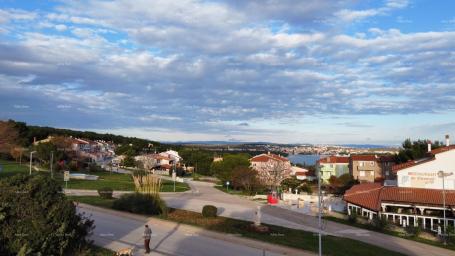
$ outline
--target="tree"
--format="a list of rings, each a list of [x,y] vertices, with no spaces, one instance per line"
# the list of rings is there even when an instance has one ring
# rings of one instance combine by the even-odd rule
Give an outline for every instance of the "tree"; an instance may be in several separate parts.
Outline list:
[[[123,166],[130,167],[134,167],[136,166],[136,162],[134,158],[135,157],[133,157],[129,155],[127,155],[123,161]]]
[[[286,190],[292,189],[290,190],[295,191],[295,189],[300,187],[301,186],[303,182],[295,177],[291,177],[291,178],[284,179],[281,183],[282,189],[288,191]]]
[[[258,183],[257,182],[257,174],[256,170],[250,169],[252,168],[241,166],[237,166],[232,172],[232,184],[235,189],[239,189],[240,188],[247,192],[251,193],[254,190]]]
[[[265,165],[257,167],[259,169],[258,172],[259,179],[262,184],[267,186],[273,189],[279,187],[283,180],[290,176],[290,166],[289,162],[280,161],[276,160],[271,160]]]
[[[332,175],[329,179],[329,188],[331,192],[331,193],[338,194],[340,195],[345,193],[346,190],[350,189],[353,185],[358,184],[358,181],[354,180],[350,174],[346,173],[338,177]]]
[[[67,200],[66,196],[62,192],[61,186],[55,181],[45,175],[24,175],[20,174],[4,179],[0,180],[0,186],[3,190],[0,194],[0,242],[0,255],[75,255],[91,243],[87,239],[93,228],[93,222],[81,214],[77,213],[76,208],[72,201]]]
[[[411,141],[410,139],[406,139],[402,144],[402,148],[396,156],[396,162],[398,163],[402,163],[406,162],[410,160],[414,160],[422,158],[426,156],[428,148],[428,141],[430,140],[422,140],[420,139],[416,141]],[[436,141],[432,144],[432,149],[435,149],[443,146],[442,142]]]
[[[4,153],[9,154],[11,150],[17,146],[18,142],[18,133],[13,124],[9,122],[1,121],[0,122],[0,153]]]
[[[14,158],[17,163],[23,154],[23,152],[24,150],[20,147],[13,147],[10,151],[10,155]]]
[[[232,175],[235,168],[243,167],[247,169],[250,165],[248,155],[244,154],[227,154],[224,156],[222,161],[214,162],[212,163],[210,168],[212,173],[223,182],[230,181],[232,180]]]
[[[213,175],[213,173],[211,169],[211,165],[213,161],[213,152],[210,152],[205,150],[190,148],[179,149],[179,155],[183,158],[183,162],[182,163],[188,165],[186,166],[191,166],[195,167],[195,172],[199,174],[206,175]]]

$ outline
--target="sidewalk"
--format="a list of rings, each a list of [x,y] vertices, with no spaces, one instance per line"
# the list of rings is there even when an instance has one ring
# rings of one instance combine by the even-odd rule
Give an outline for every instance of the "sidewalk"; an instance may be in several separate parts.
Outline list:
[[[119,217],[125,220],[133,220],[144,224],[148,223],[154,226],[158,226],[172,233],[177,231],[188,236],[201,236],[229,243],[230,244],[239,245],[260,250],[265,254],[262,255],[300,255],[305,256],[316,255],[314,253],[283,246],[263,242],[247,238],[240,237],[232,234],[220,233],[203,229],[199,227],[184,224],[180,224],[162,219],[112,210],[85,204],[79,203],[78,208],[83,211],[94,212],[99,213],[105,216],[111,215]],[[95,242],[104,247],[113,250],[117,250],[121,248],[129,248],[133,247],[138,248],[142,248],[141,240],[137,242],[137,237],[142,237],[139,235],[129,235],[124,237],[120,240],[114,240],[110,238],[109,234],[104,234],[104,236],[97,236]],[[162,254],[160,255],[170,255],[168,252],[154,251]],[[143,249],[137,249],[136,252],[143,253]],[[198,245],[203,249],[205,245]],[[95,225],[97,225],[97,220],[95,220]],[[155,238],[151,240],[156,240]]]

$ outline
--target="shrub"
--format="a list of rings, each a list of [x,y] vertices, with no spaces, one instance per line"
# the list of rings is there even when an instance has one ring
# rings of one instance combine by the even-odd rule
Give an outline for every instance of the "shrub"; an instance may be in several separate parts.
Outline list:
[[[348,221],[353,224],[357,223],[357,213],[355,211],[351,211],[351,215],[348,215]]]
[[[389,224],[388,220],[385,217],[381,218],[375,217],[370,224],[373,228],[374,229],[380,231],[386,230],[388,228]]]
[[[406,227],[405,230],[407,234],[408,235],[412,237],[418,237],[420,235],[421,231],[420,225],[416,227],[414,225],[410,225]]]
[[[61,192],[61,187],[58,182],[45,175],[40,175],[36,174],[31,176],[19,174],[11,177],[0,180],[0,255],[79,255],[76,253],[91,244],[86,238],[92,230],[93,221],[81,214],[77,213],[75,205]]]
[[[207,218],[212,217],[217,217],[217,207],[216,207],[212,205],[205,205],[202,210],[202,215]]]
[[[104,187],[99,189],[98,188],[98,193],[100,197],[107,199],[112,199],[113,197],[113,189],[109,187]]]
[[[165,202],[157,195],[152,195],[137,193],[131,194],[124,194],[118,199],[113,202],[112,208],[119,210],[126,211],[133,213],[141,214],[160,215],[165,215],[167,212],[167,208]]]
[[[302,185],[300,189],[302,189],[300,190],[309,194],[312,194],[313,192],[311,186],[308,184],[306,183]]]

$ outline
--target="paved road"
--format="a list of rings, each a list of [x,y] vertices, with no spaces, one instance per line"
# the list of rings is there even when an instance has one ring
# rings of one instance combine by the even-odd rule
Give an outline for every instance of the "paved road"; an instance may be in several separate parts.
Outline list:
[[[147,218],[141,216],[104,209],[87,205],[81,204],[77,207],[79,212],[84,212],[94,219],[96,227],[91,238],[93,239],[96,244],[115,251],[124,248],[134,248],[134,255],[144,255],[142,234],[145,223],[149,225],[153,231],[151,243],[152,255],[181,256],[179,255],[192,256],[210,256],[214,255],[221,256],[243,255],[248,256],[262,256],[293,255],[312,256],[315,254],[289,248],[267,244],[248,239],[203,230],[199,228],[161,220],[157,219]]]
[[[194,211],[201,212],[203,206],[207,204],[211,204],[219,207],[219,214],[222,216],[245,220],[254,221],[256,208],[260,204],[244,198],[225,193],[214,188],[212,183],[202,182],[190,181],[188,182],[192,189],[191,192],[162,196],[166,201],[169,206]],[[455,255],[454,251],[387,235],[353,227],[334,222],[324,221],[325,233],[338,236],[354,239],[379,246],[409,255],[442,256],[446,256]],[[262,222],[291,228],[317,232],[317,218],[289,210],[271,206],[262,205]]]

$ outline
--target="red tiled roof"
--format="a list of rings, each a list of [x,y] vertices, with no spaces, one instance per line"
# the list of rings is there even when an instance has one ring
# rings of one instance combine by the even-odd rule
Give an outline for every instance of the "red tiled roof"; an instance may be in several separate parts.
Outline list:
[[[267,162],[270,160],[274,160],[283,162],[287,162],[289,161],[287,158],[279,156],[280,155],[272,154],[260,154],[260,155],[252,157],[250,160],[252,162]]]
[[[353,161],[377,161],[380,159],[375,155],[351,155],[352,162]]]
[[[442,190],[433,189],[398,187],[393,187],[383,186],[379,183],[363,183],[365,184],[354,185],[351,189],[347,190],[344,196],[345,201],[368,209],[376,211],[380,210],[381,202],[391,202],[411,204],[416,204],[436,206],[441,206],[443,203],[443,199]],[[446,190],[446,206],[455,206],[455,190]]]
[[[295,176],[306,176],[307,174],[307,172],[295,172]]]
[[[376,211],[380,209],[379,199],[380,193],[383,186],[379,183],[363,183],[361,184],[355,185],[345,192],[343,199],[347,202],[364,207],[365,208]]]
[[[429,152],[433,155],[434,155],[445,152],[452,150],[454,150],[455,149],[455,145],[448,145],[450,146],[442,147],[438,148],[431,151]]]
[[[328,156],[330,157],[322,158],[319,161],[319,163],[349,163],[350,158],[349,157],[333,156]]]

